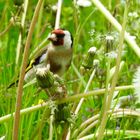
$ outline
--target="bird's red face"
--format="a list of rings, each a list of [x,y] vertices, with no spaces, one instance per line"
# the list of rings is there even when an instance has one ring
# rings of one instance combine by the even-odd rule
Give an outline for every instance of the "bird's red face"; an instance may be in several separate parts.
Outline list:
[[[60,46],[64,45],[64,38],[65,34],[63,30],[61,29],[56,29],[52,31],[50,37],[47,39],[51,41],[54,46]]]

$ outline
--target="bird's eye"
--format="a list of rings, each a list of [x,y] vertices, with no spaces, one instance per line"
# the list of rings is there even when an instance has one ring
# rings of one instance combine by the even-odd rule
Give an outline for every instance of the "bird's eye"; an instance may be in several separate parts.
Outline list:
[[[66,34],[57,34],[57,38],[63,38],[65,35]]]

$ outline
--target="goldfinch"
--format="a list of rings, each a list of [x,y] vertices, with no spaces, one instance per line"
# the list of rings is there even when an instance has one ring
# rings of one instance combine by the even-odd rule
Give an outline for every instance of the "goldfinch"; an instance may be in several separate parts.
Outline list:
[[[73,45],[73,39],[71,34],[68,30],[60,29],[56,29],[52,31],[48,38],[51,42],[45,48],[42,52],[35,56],[35,57],[29,64],[26,70],[25,78],[25,82],[28,82],[34,79],[35,77],[36,68],[39,68],[48,67],[51,72],[60,76],[62,76],[64,73],[69,67],[71,63],[73,51],[72,47]],[[11,85],[7,87],[10,88],[13,84],[9,84]]]

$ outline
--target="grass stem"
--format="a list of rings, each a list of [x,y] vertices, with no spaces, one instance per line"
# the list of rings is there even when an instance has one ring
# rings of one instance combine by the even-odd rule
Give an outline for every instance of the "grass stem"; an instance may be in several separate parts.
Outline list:
[[[60,25],[60,18],[61,14],[62,0],[58,0],[58,4],[56,17],[55,28],[56,29],[60,28],[59,23]]]
[[[89,91],[86,93],[82,93],[78,94],[65,98],[61,99],[61,101],[59,100],[60,101],[56,101],[55,100],[56,104],[60,104],[64,103],[69,102],[77,101],[82,98],[87,98],[91,96],[100,95],[104,94],[106,90],[104,89],[101,89],[97,90]],[[20,114],[23,115],[39,110],[42,108],[45,108],[43,107],[48,106],[48,102],[42,104],[38,104],[38,105],[23,109],[20,111]],[[11,113],[2,117],[0,117],[0,123],[5,123],[3,122],[7,121],[15,116],[15,113]],[[115,90],[123,91],[125,90],[134,89],[135,87],[131,85],[127,85],[129,86],[120,86],[115,88]],[[110,90],[109,88],[108,90]]]
[[[111,88],[108,95],[106,97],[105,106],[103,111],[103,115],[100,117],[102,117],[101,124],[100,124],[98,133],[97,140],[102,140],[104,135],[106,125],[108,117],[108,116],[107,112],[109,111],[111,104],[113,96],[113,94],[115,90],[115,85],[116,87],[118,77],[120,64],[121,60],[121,56],[122,52],[124,39],[125,31],[126,23],[127,19],[127,15],[128,7],[127,9],[127,4],[126,2],[125,8],[123,20],[122,30],[120,34],[120,38],[119,42],[118,53],[116,63],[116,67],[114,75],[112,80],[111,87]]]
[[[42,2],[42,0],[39,0],[36,7],[32,21],[30,27],[29,32],[27,38],[26,45],[25,43],[25,48],[23,56],[22,64],[20,74],[18,86],[17,93],[16,103],[15,112],[14,122],[13,129],[13,140],[18,140],[18,132],[19,128],[20,116],[20,112],[22,100],[23,85],[24,79],[27,63],[28,58],[28,54],[30,46],[33,33],[34,29],[38,16],[39,12]]]
[[[18,65],[20,53],[21,53],[21,49],[22,35],[22,31],[24,28],[25,20],[28,6],[28,0],[25,0],[24,3],[24,7],[21,21],[21,28],[22,28],[19,34],[18,42],[16,52],[16,67]]]

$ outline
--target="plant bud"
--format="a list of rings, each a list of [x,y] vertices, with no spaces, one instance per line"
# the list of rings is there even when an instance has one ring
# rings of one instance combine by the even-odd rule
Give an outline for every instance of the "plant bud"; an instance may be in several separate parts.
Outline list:
[[[54,78],[53,73],[48,70],[50,69],[43,67],[45,68],[37,68],[36,71],[36,77],[38,85],[42,88],[47,88],[51,87],[54,83]]]
[[[82,62],[82,66],[86,69],[91,69],[93,66],[93,61],[96,51],[96,47],[91,47],[88,51],[88,53],[83,63]]]

